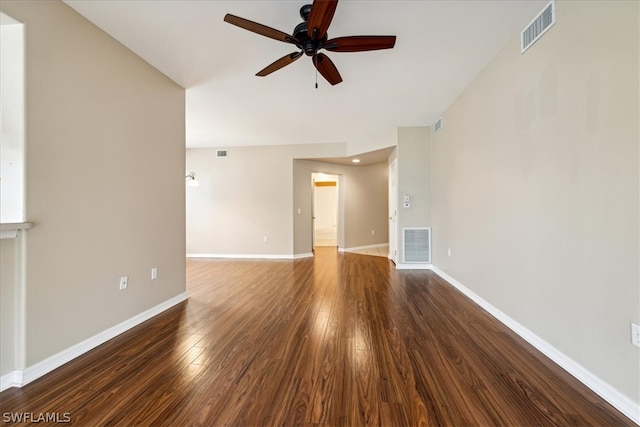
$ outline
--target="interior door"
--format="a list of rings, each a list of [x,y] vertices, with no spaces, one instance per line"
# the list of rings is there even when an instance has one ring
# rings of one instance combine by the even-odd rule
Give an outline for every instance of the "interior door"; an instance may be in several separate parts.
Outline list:
[[[389,193],[388,191],[389,199],[388,203],[389,219],[388,229],[389,231],[389,253],[388,257],[395,263],[397,264],[397,192],[397,159],[394,159],[389,166]]]

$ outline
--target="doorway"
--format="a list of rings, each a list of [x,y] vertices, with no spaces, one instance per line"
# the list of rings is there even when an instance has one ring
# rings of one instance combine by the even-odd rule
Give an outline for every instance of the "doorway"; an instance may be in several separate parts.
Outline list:
[[[312,186],[313,190],[312,201],[313,247],[323,246],[334,247],[338,247],[339,197],[339,176],[330,174],[320,173],[312,173]]]

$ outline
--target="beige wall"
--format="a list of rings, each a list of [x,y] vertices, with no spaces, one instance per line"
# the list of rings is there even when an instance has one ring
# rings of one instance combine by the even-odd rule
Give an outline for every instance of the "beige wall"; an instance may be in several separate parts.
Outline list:
[[[395,155],[397,159],[397,231],[398,235],[397,258],[398,263],[402,263],[404,255],[402,229],[409,227],[431,227],[431,221],[431,131],[431,127],[403,127],[398,129],[398,142]],[[410,199],[410,208],[404,208],[403,201],[403,195],[408,195]]]
[[[363,166],[346,166],[342,172],[343,178],[344,203],[345,209],[345,234],[344,249],[356,248],[365,246],[388,243],[388,168],[386,162]],[[371,230],[375,230],[375,234],[371,235]]]
[[[276,147],[245,147],[229,149],[227,158],[216,158],[216,149],[187,149],[187,171],[195,172],[200,186],[187,188],[187,254],[250,255],[262,254],[279,255],[291,253],[292,229],[290,225],[292,218],[292,204],[291,189],[292,183],[291,164],[292,160],[288,146]],[[263,241],[264,236],[268,237],[268,243]]]
[[[187,149],[187,172],[194,171],[201,186],[187,188],[187,254],[290,257],[293,253],[293,159],[303,157],[325,157],[344,156],[345,144],[318,144],[312,145],[249,147],[234,147],[228,150],[228,158],[216,158],[216,149]],[[268,237],[268,242],[264,243],[264,236]]]
[[[433,139],[433,190],[434,264],[636,403],[640,401],[640,350],[630,344],[630,322],[640,323],[639,246],[639,36],[638,1],[557,1],[557,24],[522,56],[516,35],[443,116],[443,129]]]
[[[184,90],[59,1],[1,1],[0,10],[25,24],[26,54],[27,192],[26,219],[35,223],[34,228],[26,232],[26,365],[30,366],[167,300],[185,291],[184,176]],[[129,289],[119,292],[118,285],[120,275],[129,275]],[[150,268],[158,267],[159,278],[151,283]]]
[[[312,197],[311,174],[315,172],[323,172],[342,176],[339,185],[340,197],[344,203],[343,222],[343,241],[339,241],[340,249],[347,249],[379,244],[388,243],[388,221],[387,217],[388,195],[388,167],[386,162],[364,166],[347,166],[307,160],[295,160],[293,167],[294,184],[293,190],[294,209],[301,208],[302,214],[294,216],[294,254],[309,254],[312,250],[312,244],[311,201]],[[375,230],[375,234],[371,235],[371,230]]]
[[[386,218],[387,200],[386,165],[354,167],[294,159],[317,157],[340,157],[345,155],[345,144],[318,144],[312,145],[253,147],[234,147],[228,150],[228,158],[216,158],[216,149],[187,149],[187,171],[196,173],[200,186],[187,188],[187,253],[191,255],[288,257],[311,253],[311,172],[325,172],[343,175],[341,186],[345,202],[344,231],[344,247],[356,247],[387,242],[388,228]],[[375,236],[371,235],[371,229],[377,230]]]

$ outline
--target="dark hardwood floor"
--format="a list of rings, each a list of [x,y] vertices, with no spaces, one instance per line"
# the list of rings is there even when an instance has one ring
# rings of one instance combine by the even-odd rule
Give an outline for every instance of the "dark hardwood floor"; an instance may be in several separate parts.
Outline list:
[[[68,414],[72,425],[261,426],[289,425],[484,426],[633,426],[632,422],[430,271],[397,271],[386,258],[352,254],[338,254],[334,249],[320,248],[315,258],[292,261],[188,260],[187,276],[190,299],[99,347],[21,389],[10,389],[0,394],[0,413]]]

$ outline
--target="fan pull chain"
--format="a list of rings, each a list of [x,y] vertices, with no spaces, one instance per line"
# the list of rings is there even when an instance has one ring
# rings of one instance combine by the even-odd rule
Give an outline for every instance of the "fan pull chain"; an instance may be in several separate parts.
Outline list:
[[[315,77],[316,79],[315,84],[315,88],[318,89],[318,77],[317,60],[317,54],[316,56],[315,53],[313,58],[315,63]]]

